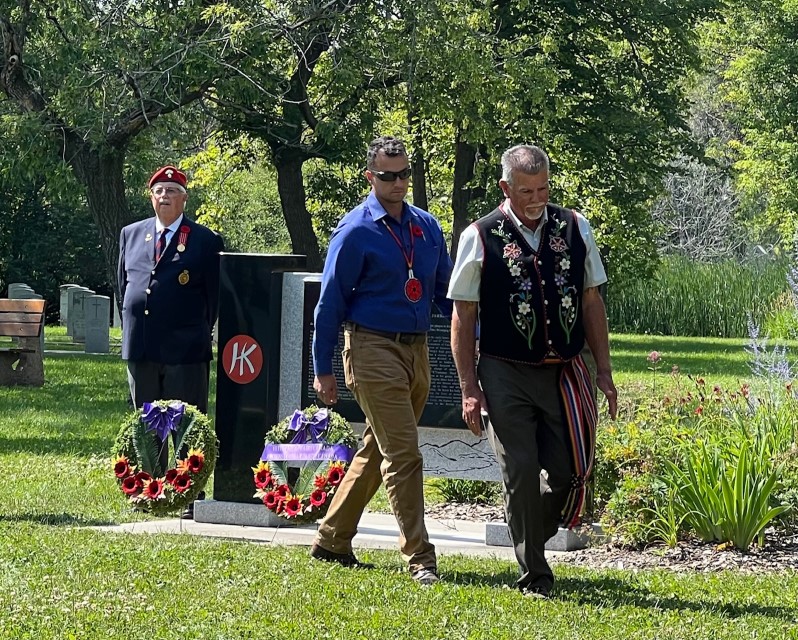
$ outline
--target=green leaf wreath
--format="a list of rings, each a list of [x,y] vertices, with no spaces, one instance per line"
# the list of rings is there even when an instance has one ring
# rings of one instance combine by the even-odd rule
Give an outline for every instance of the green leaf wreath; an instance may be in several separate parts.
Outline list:
[[[208,418],[194,406],[174,400],[159,400],[145,405],[131,414],[123,422],[114,444],[112,466],[120,488],[133,508],[158,515],[169,514],[183,509],[193,502],[204,488],[214,468],[218,454],[218,445],[215,432]],[[171,467],[161,470],[158,440],[171,449],[172,431],[176,445],[170,452]]]
[[[253,468],[256,490],[255,497],[261,499],[265,506],[278,515],[297,523],[317,521],[326,514],[333,495],[343,479],[357,444],[357,438],[347,420],[338,413],[312,405],[302,411],[298,410],[271,428],[265,437],[265,447],[259,463]],[[290,460],[304,460],[297,476],[289,465]],[[318,459],[313,459],[314,452]]]

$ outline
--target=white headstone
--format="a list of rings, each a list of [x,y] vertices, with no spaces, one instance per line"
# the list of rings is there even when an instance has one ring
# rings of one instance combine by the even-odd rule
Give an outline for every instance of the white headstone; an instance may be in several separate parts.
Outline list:
[[[74,337],[74,329],[73,331],[74,318],[72,315],[72,310],[74,303],[74,298],[78,293],[91,291],[85,287],[74,287],[67,290],[67,335]],[[94,294],[93,290],[90,294]]]
[[[64,284],[59,287],[60,292],[59,305],[59,326],[67,326],[68,310],[68,289],[79,287],[79,285],[73,284]]]
[[[109,353],[109,333],[110,301],[109,297],[96,295],[84,296],[85,330],[85,353]]]
[[[22,283],[10,283],[8,286],[8,299],[29,299],[29,296],[25,295],[34,293],[34,291],[29,285]]]
[[[85,342],[85,334],[86,328],[85,324],[86,316],[86,300],[96,292],[89,290],[77,290],[72,296],[72,302],[69,313],[69,318],[72,329],[72,336],[73,342],[80,343]]]

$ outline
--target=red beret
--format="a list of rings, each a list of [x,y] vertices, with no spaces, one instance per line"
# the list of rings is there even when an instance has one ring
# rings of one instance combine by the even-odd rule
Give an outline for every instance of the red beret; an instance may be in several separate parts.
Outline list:
[[[153,174],[148,183],[148,188],[152,188],[153,184],[160,182],[171,182],[179,184],[184,188],[186,187],[187,181],[186,175],[174,166],[168,165],[159,169]]]

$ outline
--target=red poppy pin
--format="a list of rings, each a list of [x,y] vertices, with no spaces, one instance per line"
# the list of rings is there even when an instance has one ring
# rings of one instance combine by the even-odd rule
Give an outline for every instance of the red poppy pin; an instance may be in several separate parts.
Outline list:
[[[416,225],[411,225],[413,235],[416,237],[423,237],[423,232],[420,226]]]

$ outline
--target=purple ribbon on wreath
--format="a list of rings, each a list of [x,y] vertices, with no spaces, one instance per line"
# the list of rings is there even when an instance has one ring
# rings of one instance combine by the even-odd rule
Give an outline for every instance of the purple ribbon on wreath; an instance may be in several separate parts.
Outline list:
[[[329,419],[328,410],[325,408],[317,411],[311,418],[307,418],[301,410],[295,410],[287,430],[295,432],[295,433],[289,444],[319,443],[321,436],[327,428]]]
[[[142,420],[147,426],[147,431],[154,431],[161,441],[166,439],[170,431],[175,431],[181,420],[185,410],[185,404],[181,402],[175,402],[165,406],[161,406],[155,403],[144,402],[142,410]]]

